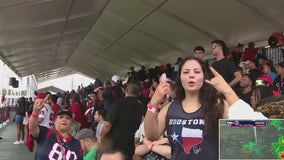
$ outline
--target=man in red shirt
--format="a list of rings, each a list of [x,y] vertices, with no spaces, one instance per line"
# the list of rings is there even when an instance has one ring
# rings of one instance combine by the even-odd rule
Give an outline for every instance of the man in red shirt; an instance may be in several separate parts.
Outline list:
[[[72,101],[72,105],[70,109],[70,110],[72,113],[73,121],[74,119],[72,126],[72,135],[76,135],[77,131],[84,128],[88,128],[89,127],[87,122],[87,118],[84,114],[85,112],[81,103],[80,98],[78,94],[75,94],[73,98],[71,99]]]

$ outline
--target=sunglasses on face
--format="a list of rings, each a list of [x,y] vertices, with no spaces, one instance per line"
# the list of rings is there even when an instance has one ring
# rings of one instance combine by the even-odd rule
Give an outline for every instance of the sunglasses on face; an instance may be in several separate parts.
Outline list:
[[[211,49],[215,49],[217,47],[221,47],[217,45],[213,45],[212,44]]]

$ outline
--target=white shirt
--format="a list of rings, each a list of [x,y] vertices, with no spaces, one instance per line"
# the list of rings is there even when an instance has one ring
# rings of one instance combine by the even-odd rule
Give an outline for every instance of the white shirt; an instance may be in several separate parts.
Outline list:
[[[62,108],[62,102],[63,100],[60,96],[57,100],[57,104]]]
[[[137,130],[135,134],[135,138],[139,138],[139,142],[143,142],[145,136],[144,121],[140,124],[140,126],[138,130]]]
[[[52,110],[50,105],[46,103],[45,103],[44,107],[41,110],[39,114],[39,118],[41,118],[44,120],[38,125],[42,126],[46,126],[44,127],[51,128],[53,126],[53,122],[52,121],[54,116],[54,112]]]
[[[240,99],[237,101],[229,108],[228,113],[229,119],[253,119],[251,120],[260,119],[268,119],[268,118],[264,116],[261,112],[255,112],[251,106],[242,100]]]
[[[98,139],[102,131],[104,126],[104,122],[100,123],[98,123],[96,130],[96,136]]]

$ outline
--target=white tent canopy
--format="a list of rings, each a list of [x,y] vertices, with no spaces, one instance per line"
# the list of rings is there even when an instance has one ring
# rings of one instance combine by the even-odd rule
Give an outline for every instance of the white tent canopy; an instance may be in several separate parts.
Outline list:
[[[130,66],[134,66],[137,70],[140,66],[153,67],[157,65],[175,62],[177,57],[183,57],[192,53],[193,48],[198,45],[204,46],[207,54],[210,54],[210,42],[215,39],[222,39],[230,46],[234,46],[239,42],[245,44],[252,41],[259,45],[267,45],[267,39],[273,32],[284,32],[284,0],[278,0],[175,0],[2,0],[0,4],[0,57],[8,66],[20,76],[24,76],[34,74],[39,82],[79,72],[92,78],[106,78],[114,74],[125,75],[129,70]]]

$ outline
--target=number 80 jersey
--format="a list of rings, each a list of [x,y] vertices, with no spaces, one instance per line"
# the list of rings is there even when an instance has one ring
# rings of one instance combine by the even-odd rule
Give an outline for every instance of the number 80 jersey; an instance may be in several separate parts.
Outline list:
[[[70,136],[64,139],[58,132],[58,138],[59,138],[61,142],[58,142],[55,131],[49,128],[44,127],[40,125],[40,133],[38,138],[35,138],[38,144],[38,148],[35,154],[35,160],[81,160],[82,158],[82,150],[80,144],[80,142],[70,135]]]

